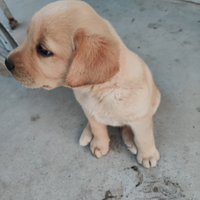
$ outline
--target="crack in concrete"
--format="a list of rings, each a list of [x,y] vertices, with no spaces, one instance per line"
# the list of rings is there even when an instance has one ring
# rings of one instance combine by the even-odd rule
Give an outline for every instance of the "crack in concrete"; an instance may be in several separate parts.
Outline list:
[[[187,3],[198,5],[200,5],[200,3],[192,1],[182,0],[178,0],[176,1]]]

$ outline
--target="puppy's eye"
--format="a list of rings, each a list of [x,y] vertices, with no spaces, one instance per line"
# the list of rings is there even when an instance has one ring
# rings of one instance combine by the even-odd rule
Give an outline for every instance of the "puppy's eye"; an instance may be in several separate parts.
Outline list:
[[[40,44],[37,48],[37,51],[40,55],[45,56],[50,56],[54,54],[45,47],[41,45]]]

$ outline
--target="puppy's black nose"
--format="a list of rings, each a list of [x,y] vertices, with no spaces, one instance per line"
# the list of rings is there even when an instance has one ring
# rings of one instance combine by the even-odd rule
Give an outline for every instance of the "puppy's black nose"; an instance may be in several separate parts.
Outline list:
[[[5,62],[5,64],[7,68],[9,71],[13,71],[15,67],[15,65],[13,63],[10,59],[6,59]]]

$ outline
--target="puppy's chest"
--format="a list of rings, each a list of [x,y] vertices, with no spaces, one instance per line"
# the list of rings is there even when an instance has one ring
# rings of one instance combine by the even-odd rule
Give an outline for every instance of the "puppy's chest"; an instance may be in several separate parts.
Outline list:
[[[123,106],[121,101],[117,98],[115,94],[111,92],[112,93],[105,95],[103,98],[101,95],[95,96],[85,93],[83,93],[75,92],[75,95],[78,101],[86,112],[87,112],[91,115],[98,121],[101,123],[108,125],[115,126],[121,126],[125,123],[123,123],[123,119],[122,112],[123,114],[122,108]]]

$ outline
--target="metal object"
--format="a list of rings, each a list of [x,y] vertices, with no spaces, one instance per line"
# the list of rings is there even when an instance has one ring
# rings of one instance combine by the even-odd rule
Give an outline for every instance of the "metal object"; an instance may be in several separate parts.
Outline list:
[[[17,42],[14,39],[7,30],[2,24],[0,21],[0,56],[4,57],[8,57],[7,56],[12,50],[18,46]]]
[[[2,9],[6,17],[8,18],[10,27],[12,28],[10,29],[14,29],[19,25],[17,21],[18,20],[15,20],[7,6],[4,0],[0,0],[0,6]]]

